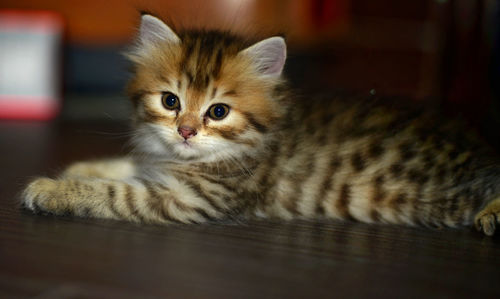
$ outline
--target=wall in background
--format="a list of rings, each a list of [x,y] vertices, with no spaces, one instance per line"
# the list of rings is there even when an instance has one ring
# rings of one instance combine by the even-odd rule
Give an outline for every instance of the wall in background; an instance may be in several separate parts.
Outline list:
[[[163,18],[167,18],[179,26],[218,28],[227,28],[238,32],[250,34],[273,34],[277,32],[290,32],[290,38],[293,43],[304,44],[313,43],[325,38],[330,38],[344,31],[347,23],[350,0],[293,0],[287,1],[249,0],[192,0],[188,1],[156,0],[109,0],[105,1],[91,0],[64,1],[60,0],[3,0],[0,4],[0,8],[33,9],[42,9],[51,10],[61,13],[67,23],[67,39],[70,43],[102,45],[128,43],[131,39],[139,19],[139,11],[147,11]]]

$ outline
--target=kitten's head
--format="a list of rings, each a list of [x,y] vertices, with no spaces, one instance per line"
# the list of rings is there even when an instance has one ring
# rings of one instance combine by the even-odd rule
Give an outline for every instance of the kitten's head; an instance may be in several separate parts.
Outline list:
[[[126,56],[134,63],[134,75],[128,87],[128,91],[134,105],[134,118],[137,131],[135,142],[140,151],[170,159],[197,161],[214,161],[238,158],[257,152],[263,147],[275,129],[286,110],[285,99],[278,91],[283,82],[281,75],[286,56],[286,45],[282,37],[272,37],[250,45],[240,38],[225,32],[211,31],[183,31],[176,33],[160,20],[150,15],[142,15],[137,44]]]

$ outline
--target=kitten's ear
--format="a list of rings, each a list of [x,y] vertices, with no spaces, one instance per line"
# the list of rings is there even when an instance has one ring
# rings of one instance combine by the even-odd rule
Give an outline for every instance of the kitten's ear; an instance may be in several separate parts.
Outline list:
[[[277,76],[281,75],[285,63],[286,57],[286,45],[284,39],[276,36],[261,41],[243,50],[242,53],[249,56],[256,65],[257,69],[260,73],[264,75]]]
[[[161,42],[166,41],[173,43],[177,43],[180,42],[179,37],[175,34],[173,30],[168,27],[164,22],[157,18],[153,16],[148,14],[144,14],[141,18],[141,22],[139,30],[139,41],[144,44]]]

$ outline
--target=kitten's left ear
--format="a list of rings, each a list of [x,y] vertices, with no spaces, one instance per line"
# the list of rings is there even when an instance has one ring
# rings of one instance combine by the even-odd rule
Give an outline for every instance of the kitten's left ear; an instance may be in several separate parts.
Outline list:
[[[272,76],[277,76],[281,75],[285,63],[286,57],[286,46],[284,38],[275,36],[261,41],[247,48],[241,52],[251,58],[251,59],[256,65],[257,70],[262,74]]]
[[[173,43],[177,43],[181,41],[171,28],[167,26],[164,22],[157,18],[153,16],[148,14],[144,14],[141,18],[141,22],[139,30],[139,40],[144,44],[152,43],[156,43],[162,41],[167,41]]]

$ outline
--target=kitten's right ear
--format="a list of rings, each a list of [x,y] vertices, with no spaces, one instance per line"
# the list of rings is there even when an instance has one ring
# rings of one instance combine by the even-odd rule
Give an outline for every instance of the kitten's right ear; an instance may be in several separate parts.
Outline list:
[[[171,28],[169,27],[162,21],[156,17],[148,14],[143,14],[141,18],[141,22],[139,30],[139,41],[144,44],[163,42],[177,43],[181,41]]]

